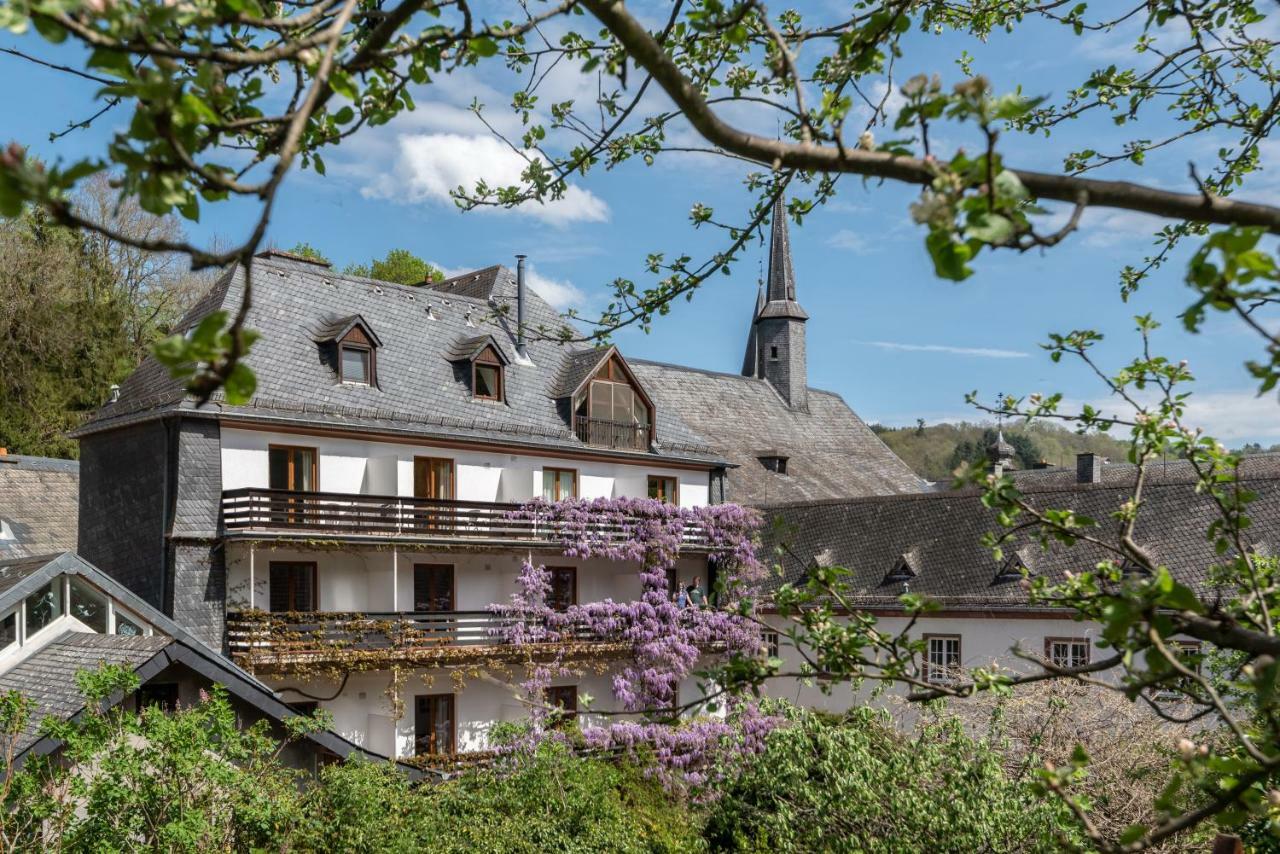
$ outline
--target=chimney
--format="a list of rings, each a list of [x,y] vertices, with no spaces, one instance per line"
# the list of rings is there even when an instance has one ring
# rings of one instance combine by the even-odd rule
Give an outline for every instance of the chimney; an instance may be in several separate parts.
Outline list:
[[[1077,483],[1100,483],[1102,479],[1102,468],[1105,460],[1100,455],[1092,453],[1081,453],[1076,456]]]
[[[517,352],[521,360],[528,361],[527,347],[525,337],[526,309],[526,283],[525,266],[526,256],[522,254],[516,255],[517,263]]]

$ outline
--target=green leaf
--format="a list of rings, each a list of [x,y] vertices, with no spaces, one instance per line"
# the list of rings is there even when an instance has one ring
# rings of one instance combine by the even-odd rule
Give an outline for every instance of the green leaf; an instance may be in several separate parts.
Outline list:
[[[256,378],[251,370],[244,362],[240,360],[227,378],[224,386],[227,402],[233,405],[241,405],[249,402],[256,388]]]

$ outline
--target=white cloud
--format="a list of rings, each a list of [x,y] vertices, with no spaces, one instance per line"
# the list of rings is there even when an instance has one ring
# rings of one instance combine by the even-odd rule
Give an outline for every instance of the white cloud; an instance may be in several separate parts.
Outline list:
[[[1187,400],[1182,423],[1190,427],[1199,427],[1207,434],[1232,446],[1244,440],[1259,440],[1280,441],[1280,405],[1274,395],[1258,396],[1254,390],[1243,389],[1239,390],[1193,392]],[[1091,405],[1108,416],[1129,419],[1133,414],[1132,408],[1113,397],[1091,401]],[[1077,411],[1078,406],[1064,400],[1062,412]],[[1153,394],[1137,398],[1145,405],[1155,399]]]
[[[1140,243],[1145,246],[1155,242],[1155,236],[1166,222],[1148,214],[1130,211],[1097,211],[1090,209],[1083,215],[1080,230],[1083,236],[1083,245],[1093,248],[1108,248],[1129,244]]]
[[[988,358],[1027,358],[1030,354],[1020,351],[980,347],[963,347],[933,344],[916,344],[882,341],[870,341],[865,343],[878,348],[896,351],[923,352],[940,353]]]
[[[569,281],[554,279],[537,272],[531,265],[527,270],[528,276],[527,281],[529,286],[553,307],[559,311],[563,311],[571,307],[581,308],[587,300],[584,293]]]
[[[827,239],[826,244],[830,247],[851,252],[860,255],[864,255],[875,251],[875,246],[860,233],[850,229],[840,229]]]
[[[518,185],[528,162],[503,142],[490,136],[449,133],[404,134],[397,141],[397,154],[391,171],[374,176],[360,192],[367,197],[387,199],[398,203],[443,202],[453,205],[451,192],[460,186],[470,190],[479,179],[493,186]],[[518,213],[534,217],[560,227],[575,222],[603,222],[609,219],[609,205],[589,191],[570,185],[561,199],[544,203],[528,202],[514,209]],[[531,158],[540,156],[526,151]]]

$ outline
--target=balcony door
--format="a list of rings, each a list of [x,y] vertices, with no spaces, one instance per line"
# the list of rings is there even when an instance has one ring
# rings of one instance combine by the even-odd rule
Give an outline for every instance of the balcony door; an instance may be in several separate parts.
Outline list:
[[[317,565],[313,562],[271,562],[269,569],[269,608],[272,613],[312,612],[317,610]]]
[[[446,755],[455,753],[455,698],[453,694],[435,694],[415,696],[415,754],[420,755]]]
[[[414,564],[413,608],[414,612],[437,613],[454,611],[455,581],[453,564]]]
[[[550,590],[548,596],[547,605],[556,611],[562,612],[577,603],[577,572],[575,567],[545,567],[549,575]]]
[[[455,499],[456,478],[454,460],[445,458],[425,457],[414,457],[414,497],[432,502],[437,501],[451,501]],[[452,528],[455,518],[451,508],[437,507],[425,502],[416,512],[414,520],[415,526],[428,531],[448,530]]]
[[[269,447],[269,489],[292,492],[315,492],[318,488],[318,455],[315,448],[309,447],[273,445]],[[307,511],[309,505],[308,499],[276,496],[271,496],[268,500],[271,522],[275,524],[292,525],[307,525]]]

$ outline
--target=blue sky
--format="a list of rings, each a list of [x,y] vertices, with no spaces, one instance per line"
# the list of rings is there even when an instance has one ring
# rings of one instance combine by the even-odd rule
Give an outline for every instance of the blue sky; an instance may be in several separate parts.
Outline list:
[[[1150,311],[1165,323],[1156,348],[1176,359],[1186,358],[1199,379],[1192,418],[1232,445],[1244,441],[1280,442],[1275,399],[1258,399],[1241,365],[1261,349],[1236,321],[1216,317],[1198,337],[1182,333],[1176,315],[1191,299],[1181,280],[1186,252],[1159,272],[1127,306],[1118,298],[1117,271],[1143,258],[1161,222],[1141,215],[1101,210],[1087,212],[1081,232],[1047,253],[983,255],[971,280],[957,284],[936,279],[906,210],[916,191],[844,178],[838,201],[791,230],[800,301],[809,310],[810,383],[839,392],[866,420],[900,424],[976,417],[963,403],[963,395],[1060,391],[1073,400],[1099,401],[1104,391],[1082,368],[1051,364],[1038,346],[1051,332],[1091,326],[1108,336],[1100,355],[1111,368],[1133,353],[1132,314]],[[328,176],[296,171],[287,182],[268,236],[276,246],[309,241],[342,265],[404,247],[452,271],[506,262],[520,251],[529,254],[537,286],[552,299],[599,309],[615,276],[646,280],[641,264],[649,251],[706,253],[714,235],[692,232],[687,217],[693,203],[704,202],[736,220],[748,198],[741,183],[748,168],[722,159],[691,155],[661,158],[649,169],[639,162],[577,180],[568,199],[549,208],[460,214],[446,197],[448,188],[482,173],[502,177],[512,161],[465,106],[478,97],[501,126],[512,126],[503,109],[513,81],[496,69],[461,73],[415,93],[420,109],[327,155]],[[940,72],[947,86],[962,78],[953,59],[964,46],[976,57],[974,67],[1003,91],[1021,82],[1026,92],[1058,95],[1099,64],[1129,61],[1133,29],[1085,42],[1038,24],[1012,35],[998,34],[987,44],[915,34],[897,68],[896,85],[915,72]],[[738,371],[764,247],[754,247],[741,265],[656,322],[651,334],[627,330],[616,338],[626,354],[728,371]],[[93,113],[93,85],[0,55],[8,100],[0,138],[17,140],[48,160],[100,152],[108,136],[129,118],[123,111],[50,144],[48,133]],[[1062,154],[1072,148],[1114,146],[1133,135],[1154,136],[1161,124],[1116,130],[1108,120],[1088,119],[1043,140],[1008,139],[1007,161],[1026,168],[1059,169]],[[1206,139],[1152,156],[1145,167],[1112,169],[1108,176],[1133,178],[1184,189],[1189,159],[1207,172],[1220,139]],[[241,204],[206,206],[194,237],[241,239],[251,224],[252,210]],[[590,96],[596,80],[558,68],[544,100]],[[2,35],[0,46],[17,46],[51,59],[75,60],[70,48],[51,48],[35,38]],[[1244,196],[1267,200],[1280,185],[1266,170]],[[934,146],[944,153],[970,141],[959,129],[944,129]],[[759,116],[736,116],[750,125]]]

